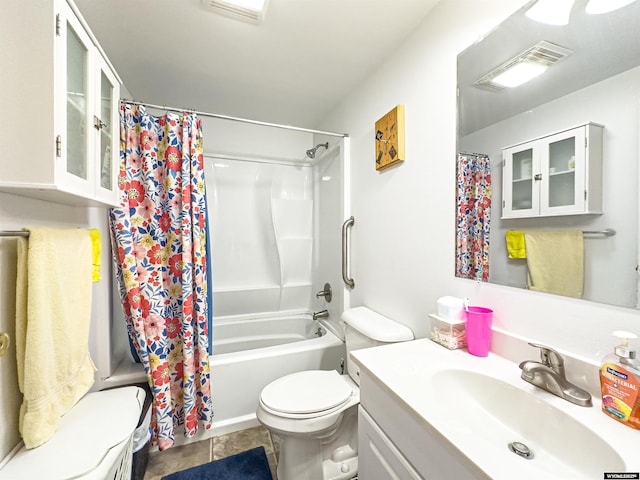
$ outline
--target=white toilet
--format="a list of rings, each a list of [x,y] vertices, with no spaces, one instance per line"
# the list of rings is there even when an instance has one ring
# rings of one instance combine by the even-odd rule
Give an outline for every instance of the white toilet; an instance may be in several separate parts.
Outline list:
[[[285,376],[270,383],[261,391],[257,413],[258,420],[281,439],[277,472],[278,480],[340,480],[354,478],[357,473],[357,407],[359,403],[359,376],[348,359],[349,351],[390,343],[412,340],[414,336],[410,329],[365,307],[358,307],[345,311],[342,316],[345,323],[345,336],[347,355],[347,375],[341,375],[336,371],[304,371]]]

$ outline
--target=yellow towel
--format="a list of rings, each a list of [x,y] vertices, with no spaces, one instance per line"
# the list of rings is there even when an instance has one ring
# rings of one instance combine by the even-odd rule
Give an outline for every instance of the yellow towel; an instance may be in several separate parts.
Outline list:
[[[578,230],[561,231],[525,231],[528,273],[528,281],[529,289],[577,298],[583,298],[584,270],[584,247],[582,231]]]
[[[101,235],[99,229],[90,229],[89,232],[92,248],[92,281],[97,282],[101,280],[100,271]]]
[[[526,246],[524,232],[512,230],[508,230],[506,233],[506,241],[508,253],[509,258],[518,259],[526,258]]]
[[[89,355],[88,340],[91,311],[92,277],[92,261],[91,240],[87,230],[32,228],[28,239],[22,237],[18,241],[18,261],[16,295],[16,339],[18,383],[23,396],[19,426],[26,448],[34,448],[44,443],[55,433],[60,417],[72,407],[91,387],[94,381],[95,367]]]

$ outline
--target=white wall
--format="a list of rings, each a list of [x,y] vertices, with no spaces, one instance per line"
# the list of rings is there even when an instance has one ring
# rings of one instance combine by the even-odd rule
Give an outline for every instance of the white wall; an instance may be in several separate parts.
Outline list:
[[[352,211],[356,219],[353,237],[353,275],[357,285],[352,294],[352,305],[364,304],[411,327],[418,336],[426,336],[428,313],[435,311],[437,298],[444,295],[469,296],[473,304],[491,306],[495,312],[494,325],[515,335],[537,340],[579,357],[599,360],[612,343],[609,334],[612,330],[625,329],[640,333],[640,313],[637,311],[454,278],[456,111],[456,55],[527,2],[507,0],[442,0],[394,57],[348,96],[320,127],[349,133],[351,137],[351,165]],[[404,104],[406,113],[406,162],[378,173],[374,167],[374,122],[398,103]]]

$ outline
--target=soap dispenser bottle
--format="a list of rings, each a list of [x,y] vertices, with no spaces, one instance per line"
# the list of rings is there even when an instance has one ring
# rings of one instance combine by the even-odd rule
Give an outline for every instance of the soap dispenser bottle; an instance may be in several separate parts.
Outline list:
[[[640,364],[636,357],[636,349],[629,344],[629,340],[636,339],[638,335],[622,331],[617,331],[612,334],[619,339],[619,345],[615,348],[614,353],[604,357],[600,372],[600,377],[602,397],[602,412],[628,427],[640,430]]]

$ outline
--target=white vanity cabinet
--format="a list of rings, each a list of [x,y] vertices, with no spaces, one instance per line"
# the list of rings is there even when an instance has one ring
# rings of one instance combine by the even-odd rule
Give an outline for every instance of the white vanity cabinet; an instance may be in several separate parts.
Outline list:
[[[360,366],[360,360],[352,356],[351,361],[358,370],[360,379],[360,402],[358,420],[358,480],[416,480],[442,478],[477,480],[488,480],[488,476],[470,462],[454,447],[442,438],[441,434],[430,425],[397,394],[377,379],[366,369]],[[448,407],[443,405],[443,411]]]
[[[358,442],[359,446],[358,459],[358,478],[365,479],[380,479],[419,480],[423,478],[416,471],[379,426],[361,405],[358,414]]]
[[[360,400],[358,426],[358,479],[364,480],[418,479],[493,480],[541,480],[603,478],[603,472],[640,472],[640,458],[637,453],[638,432],[614,422],[601,412],[596,365],[571,357],[569,375],[579,381],[578,386],[592,390],[593,408],[581,407],[522,380],[519,362],[528,357],[526,340],[513,338],[494,331],[493,351],[486,357],[475,357],[463,349],[450,350],[427,338],[350,351],[350,372],[360,372]],[[514,441],[526,445],[533,453],[533,458],[525,458],[513,451]],[[516,362],[499,356],[503,352],[508,353]],[[594,374],[595,384],[588,380]]]
[[[503,149],[503,193],[502,218],[542,217],[563,215],[594,214],[602,214],[602,148],[603,126],[592,123],[588,123],[574,128]]]
[[[0,191],[75,206],[115,206],[118,202],[117,179],[119,163],[119,115],[118,108],[120,81],[76,8],[70,1],[60,0],[37,1],[7,0],[3,2],[0,28],[3,48],[0,52],[0,62],[3,66],[3,87],[0,92],[5,118],[0,134],[3,153],[0,157]]]

